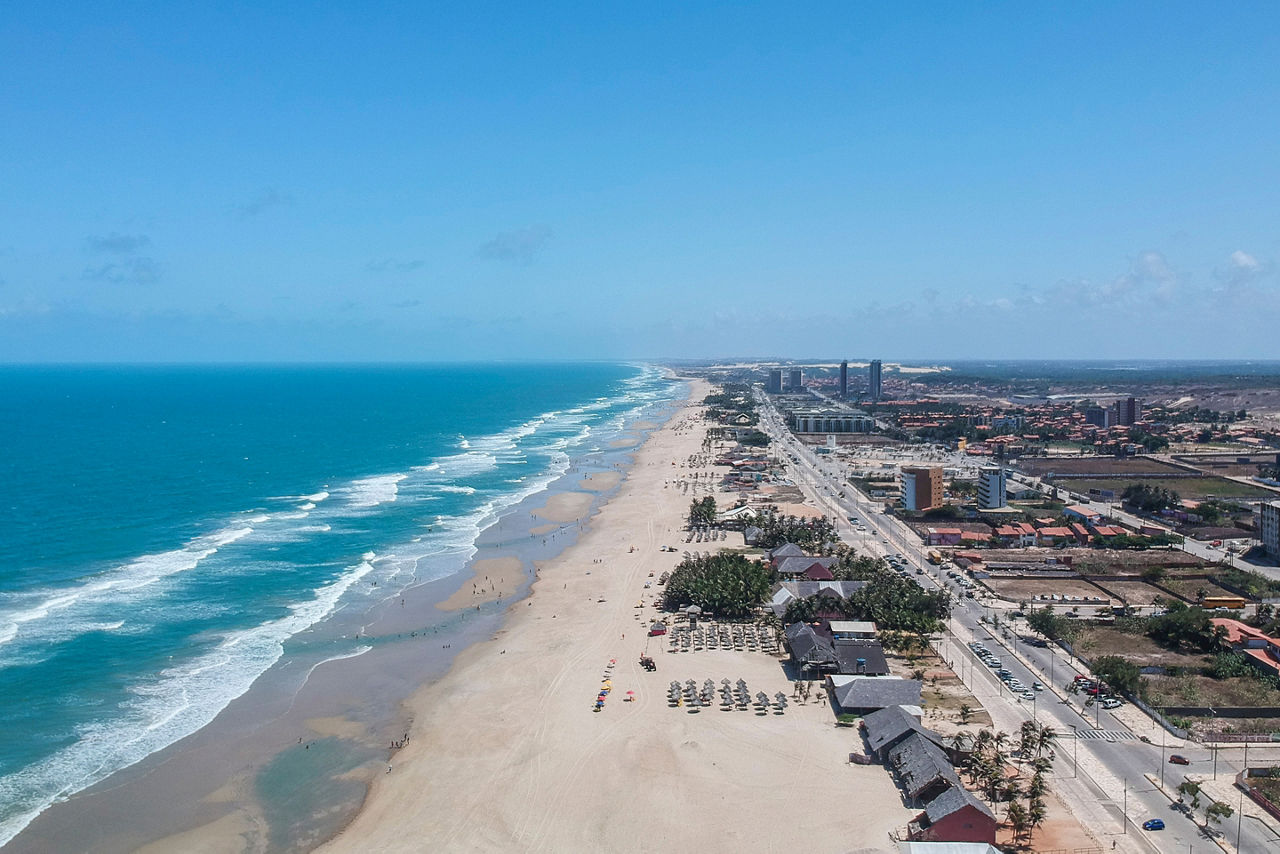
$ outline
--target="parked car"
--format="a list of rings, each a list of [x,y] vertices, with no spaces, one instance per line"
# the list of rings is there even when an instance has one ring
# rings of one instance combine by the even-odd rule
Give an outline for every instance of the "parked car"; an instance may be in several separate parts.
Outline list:
[[[1165,829],[1165,825],[1162,819],[1154,818],[1144,822],[1142,826],[1144,830],[1151,831],[1157,831]]]
[[[1112,697],[1107,697],[1102,702],[1103,709],[1112,709],[1117,708],[1123,705],[1123,701],[1118,698]]]
[[[1169,757],[1168,762],[1172,764],[1182,765],[1185,766],[1190,764],[1190,760],[1179,754],[1171,754]]]
[[[1037,681],[1033,683],[1032,688],[1036,691],[1041,691],[1045,690],[1045,686],[1041,682]]]

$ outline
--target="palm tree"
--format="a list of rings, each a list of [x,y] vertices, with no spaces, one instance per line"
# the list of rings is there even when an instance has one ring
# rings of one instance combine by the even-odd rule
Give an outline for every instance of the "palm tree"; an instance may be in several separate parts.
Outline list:
[[[1038,742],[1038,727],[1035,721],[1031,720],[1027,720],[1022,722],[1020,729],[1019,742],[1019,751],[1023,757],[1029,758]]]
[[[1038,759],[1045,751],[1050,751],[1056,739],[1057,735],[1054,729],[1048,726],[1042,726],[1039,731],[1036,747],[1036,755]]]
[[[1013,838],[1016,845],[1020,836],[1028,831],[1028,817],[1027,812],[1020,802],[1015,801],[1008,807],[1006,818],[1013,832]]]
[[[1047,808],[1042,798],[1031,799],[1027,810],[1028,822],[1028,841],[1030,841],[1032,835],[1037,827],[1043,824],[1047,816]]]

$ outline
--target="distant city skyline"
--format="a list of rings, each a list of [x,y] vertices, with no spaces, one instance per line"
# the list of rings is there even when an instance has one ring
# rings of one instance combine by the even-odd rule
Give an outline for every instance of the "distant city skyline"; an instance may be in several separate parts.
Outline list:
[[[887,361],[1280,357],[1280,159],[1280,6],[1265,3],[1032,7],[1021,4],[808,7],[661,5],[614,10],[553,3],[521,8],[382,6],[128,7],[10,4],[1,23],[0,361],[384,361],[761,357],[779,353],[875,353]]]

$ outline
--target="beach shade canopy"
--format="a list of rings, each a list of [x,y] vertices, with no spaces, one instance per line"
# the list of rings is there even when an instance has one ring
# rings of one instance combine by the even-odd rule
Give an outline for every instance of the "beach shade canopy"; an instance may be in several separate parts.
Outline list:
[[[690,605],[684,609],[685,613],[690,614],[701,614],[702,610],[700,606],[694,605]]]

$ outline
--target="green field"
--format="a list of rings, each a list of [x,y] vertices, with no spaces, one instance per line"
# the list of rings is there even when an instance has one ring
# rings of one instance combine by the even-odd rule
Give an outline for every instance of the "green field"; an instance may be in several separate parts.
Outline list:
[[[1185,478],[1134,479],[1124,478],[1093,479],[1087,478],[1069,478],[1056,480],[1055,485],[1072,492],[1087,494],[1090,489],[1113,490],[1118,497],[1129,485],[1141,483],[1153,487],[1173,490],[1183,499],[1201,500],[1211,497],[1256,500],[1277,495],[1264,489],[1246,484],[1215,477],[1189,477]]]

